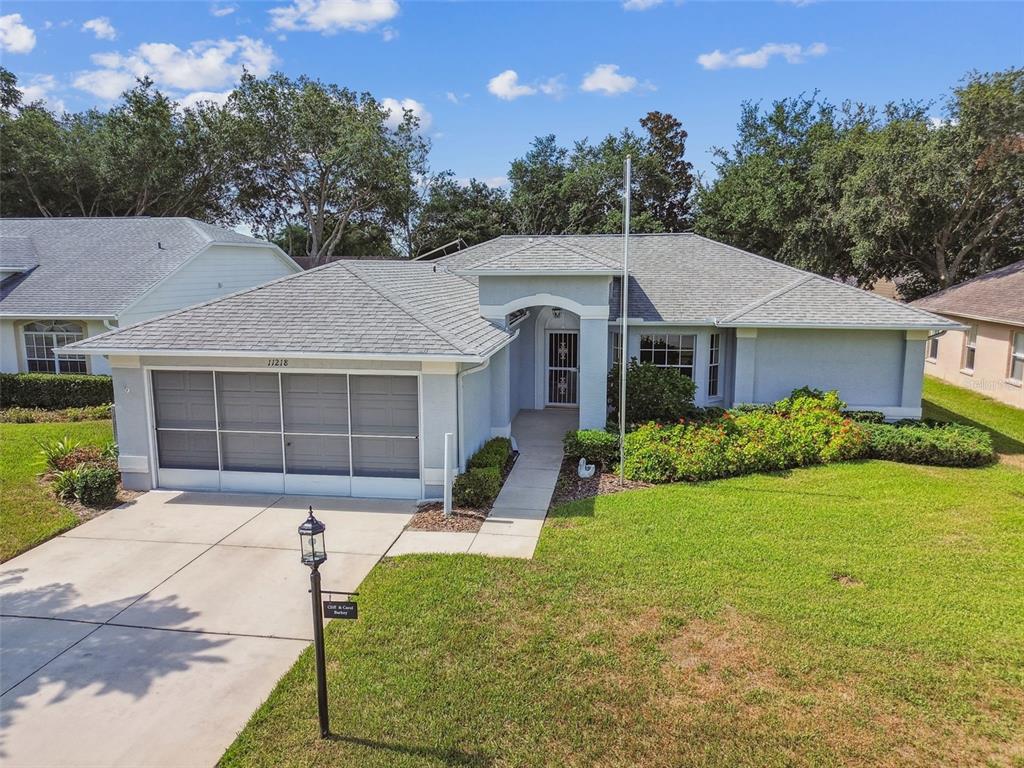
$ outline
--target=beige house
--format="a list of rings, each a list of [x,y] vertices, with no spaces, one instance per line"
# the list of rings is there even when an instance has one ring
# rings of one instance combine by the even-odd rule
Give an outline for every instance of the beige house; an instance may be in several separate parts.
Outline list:
[[[973,390],[1019,408],[1024,408],[1024,259],[974,279],[916,301],[913,305],[963,323],[969,329],[962,331],[946,331],[930,336],[926,346],[925,373],[962,387]]]

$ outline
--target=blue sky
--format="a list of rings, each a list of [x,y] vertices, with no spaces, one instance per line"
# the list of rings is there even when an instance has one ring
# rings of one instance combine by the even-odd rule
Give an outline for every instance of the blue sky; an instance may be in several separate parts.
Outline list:
[[[182,99],[217,98],[230,89],[243,65],[260,75],[278,68],[290,75],[306,74],[409,105],[423,116],[424,132],[432,139],[431,167],[500,183],[512,158],[523,155],[533,135],[555,133],[564,143],[617,131],[654,109],[674,113],[689,131],[688,156],[700,172],[711,173],[711,147],[732,143],[741,100],[769,100],[816,89],[833,101],[852,99],[878,104],[901,98],[934,99],[937,116],[947,90],[971,69],[990,71],[1024,64],[1024,3],[685,2],[638,0],[619,2],[412,2],[401,0],[278,0],[274,2],[4,2],[0,13],[2,64],[15,72],[29,96],[72,111],[107,103],[138,74],[150,74],[162,89]]]

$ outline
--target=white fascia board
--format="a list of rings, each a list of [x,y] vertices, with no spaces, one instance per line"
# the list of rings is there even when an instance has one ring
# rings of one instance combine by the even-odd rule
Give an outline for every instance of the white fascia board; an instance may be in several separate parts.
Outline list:
[[[1024,328],[1024,323],[1003,318],[968,313],[934,310],[925,310],[925,311],[943,316],[951,315],[955,317],[961,317],[966,319],[984,322],[988,322],[1016,327],[1020,328]],[[963,330],[969,326],[962,326],[957,330]],[[951,319],[950,322],[956,322]]]
[[[71,320],[82,319],[115,319],[116,315],[111,313],[97,314],[72,312],[52,313],[30,313],[8,312],[0,312],[0,318],[5,318],[23,320],[54,319],[67,319]]]
[[[453,270],[453,274],[460,276],[496,276],[519,277],[541,277],[614,276],[621,274],[621,270],[604,269],[584,270],[517,270],[507,269],[503,270],[475,269],[467,269],[463,270]]]
[[[731,322],[716,322],[717,327],[730,328],[796,329],[852,330],[960,330],[965,327],[951,322],[946,323],[888,324],[820,323],[773,323],[755,322],[751,323]]]
[[[419,354],[302,352],[283,350],[216,350],[146,349],[106,347],[100,348],[82,348],[71,345],[54,350],[62,354],[155,356],[164,357],[202,357],[259,358],[266,357],[304,359],[403,361],[427,361],[480,363],[501,348],[503,344],[483,355],[441,355]]]

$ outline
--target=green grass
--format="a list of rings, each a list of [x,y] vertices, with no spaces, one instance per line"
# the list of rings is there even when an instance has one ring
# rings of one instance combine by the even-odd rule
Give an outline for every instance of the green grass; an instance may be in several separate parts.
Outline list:
[[[45,470],[45,462],[39,454],[39,443],[60,439],[65,436],[83,444],[103,445],[112,439],[111,421],[91,421],[68,423],[36,423],[24,424],[0,423],[0,530],[0,563],[54,536],[75,526],[78,522],[76,515],[53,499],[38,480],[38,475]]]
[[[959,421],[984,428],[991,432],[995,448],[999,453],[1014,457],[1024,457],[1024,411],[965,389],[957,387],[930,376],[925,376],[923,392],[923,415],[940,420]]]
[[[664,486],[568,504],[550,516],[532,562],[465,556],[417,556],[387,560],[374,569],[361,588],[359,621],[330,623],[326,634],[333,738],[317,739],[312,654],[305,652],[222,758],[223,766],[555,766],[1024,765],[1024,473],[1006,463],[979,469],[946,469],[867,461],[699,484]],[[961,407],[967,417],[1014,441],[1016,415],[928,384],[930,407]]]

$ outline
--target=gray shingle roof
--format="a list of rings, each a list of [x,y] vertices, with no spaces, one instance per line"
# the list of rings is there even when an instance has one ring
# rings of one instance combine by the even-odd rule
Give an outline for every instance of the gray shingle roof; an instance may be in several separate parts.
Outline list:
[[[6,261],[9,242],[14,244],[16,254],[24,254],[30,245],[36,266],[22,275],[9,278],[0,285],[0,315],[13,316],[63,315],[74,316],[116,316],[156,283],[171,274],[197,252],[211,243],[240,244],[267,244],[261,240],[186,218],[127,217],[123,218],[58,218],[0,219],[0,261]]]
[[[741,320],[764,325],[935,328],[950,327],[948,321],[878,296],[694,234],[637,234],[630,237],[630,277],[629,316],[647,321],[680,324],[710,324],[734,315],[758,305],[757,312]],[[471,270],[474,265],[487,263],[532,241],[528,236],[504,236],[439,259],[437,263],[455,271]],[[620,235],[548,236],[542,239],[588,251],[621,268],[622,240]],[[613,278],[609,299],[610,319],[619,317],[621,306],[621,279]],[[797,290],[794,285],[811,277],[816,278]],[[781,295],[769,304],[760,304],[777,293]]]
[[[389,261],[338,261],[316,269],[282,278],[264,285],[79,342],[72,346],[85,350],[115,350],[219,351],[292,354],[398,354],[464,356],[482,356],[509,338],[509,333],[480,317],[477,288],[471,281],[435,268],[433,264]]]
[[[9,271],[23,271],[39,265],[39,259],[31,239],[23,236],[16,236],[0,235],[0,270]]]
[[[469,273],[518,272],[533,274],[553,274],[566,272],[579,273],[591,272],[606,273],[619,268],[621,263],[574,243],[545,237],[529,238],[511,249],[492,257],[484,258],[455,271]]]
[[[799,278],[788,286],[722,319],[719,325],[758,327],[766,326],[817,327],[834,325],[907,328],[918,327],[923,329],[945,327],[954,328],[957,324],[923,311],[863,291],[853,286],[816,275],[809,274]]]
[[[988,319],[1024,326],[1024,259],[973,279],[941,291],[913,302],[913,306],[933,312],[944,313],[971,318]]]

